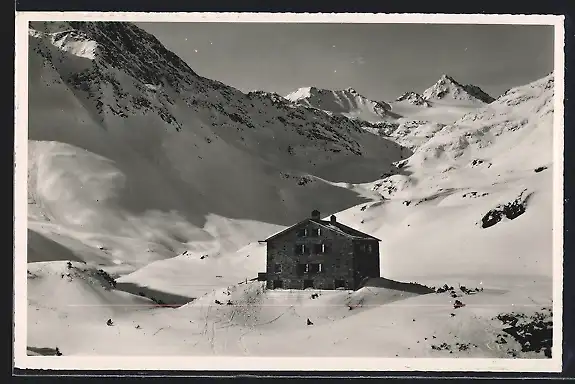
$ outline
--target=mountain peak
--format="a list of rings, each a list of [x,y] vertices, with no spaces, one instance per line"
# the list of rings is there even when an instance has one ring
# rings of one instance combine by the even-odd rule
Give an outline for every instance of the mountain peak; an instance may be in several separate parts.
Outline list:
[[[307,87],[302,87],[286,95],[285,98],[291,101],[296,102],[303,99],[316,97],[320,97],[321,95],[336,94],[350,94],[358,97],[363,98],[354,88],[350,87],[344,88],[346,89],[335,90],[320,88],[313,86],[309,86]]]
[[[365,121],[379,121],[385,118],[396,117],[391,111],[391,106],[384,102],[371,100],[357,92],[354,88],[350,87],[343,89],[336,90],[324,89],[313,87],[304,87],[292,92],[285,96],[286,99],[297,104],[345,116],[349,118],[355,118]]]
[[[199,77],[183,60],[163,46],[157,38],[131,23],[119,22],[87,22],[83,21],[51,22],[34,21],[30,23],[30,35],[37,40],[48,40],[52,46],[75,56],[94,60],[99,63],[99,67],[112,67],[118,70],[127,72],[130,76],[140,79],[143,83],[154,85],[168,83],[176,90],[182,90],[188,87],[184,84],[193,82]]]
[[[318,93],[318,88],[317,88],[313,86],[308,86],[310,87],[302,87],[286,95],[284,98],[293,102],[297,102],[299,100],[311,97],[316,94]]]
[[[439,82],[442,81],[444,82],[447,81],[458,84],[458,82],[451,76],[447,74],[442,74],[440,77]]]
[[[479,87],[471,84],[463,85],[448,74],[442,74],[438,81],[433,85],[424,91],[422,95],[425,100],[437,99],[441,100],[448,99],[464,101],[471,101],[475,102],[490,103],[495,100],[495,99],[486,93]]]

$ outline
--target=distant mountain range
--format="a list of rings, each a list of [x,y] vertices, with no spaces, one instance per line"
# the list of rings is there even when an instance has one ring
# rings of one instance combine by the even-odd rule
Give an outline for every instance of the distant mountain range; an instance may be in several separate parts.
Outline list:
[[[349,118],[362,120],[368,122],[388,121],[400,118],[404,116],[394,110],[394,104],[399,103],[428,108],[439,102],[443,105],[447,103],[466,103],[476,106],[492,103],[495,99],[475,85],[463,85],[447,75],[442,75],[438,81],[421,94],[412,91],[406,92],[394,101],[390,102],[372,100],[358,93],[355,89],[351,88],[340,90],[333,90],[310,87],[300,88],[286,95],[285,99],[300,105],[325,111],[331,114],[339,114]]]

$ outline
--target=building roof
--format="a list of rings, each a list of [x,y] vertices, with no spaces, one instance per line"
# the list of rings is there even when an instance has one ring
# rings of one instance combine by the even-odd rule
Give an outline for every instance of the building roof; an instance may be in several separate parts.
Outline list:
[[[334,222],[327,220],[322,220],[307,218],[283,230],[274,234],[262,241],[262,242],[266,242],[276,238],[289,231],[307,222],[312,222],[321,226],[322,227],[340,234],[355,240],[373,240],[382,241],[377,238],[345,225],[339,222]]]

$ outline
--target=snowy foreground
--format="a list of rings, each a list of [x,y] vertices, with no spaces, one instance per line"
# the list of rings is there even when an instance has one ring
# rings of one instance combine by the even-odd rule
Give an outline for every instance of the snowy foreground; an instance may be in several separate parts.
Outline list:
[[[542,352],[521,352],[522,343],[502,330],[510,326],[495,317],[508,312],[514,318],[519,313],[529,316],[541,316],[543,320],[549,320],[549,297],[539,292],[548,290],[544,283],[525,284],[527,288],[513,291],[503,288],[488,288],[476,293],[464,294],[456,288],[465,307],[454,309],[450,293],[426,293],[418,286],[395,287],[387,281],[375,281],[373,285],[354,292],[342,291],[294,291],[282,290],[266,291],[260,282],[235,285],[213,291],[186,305],[176,308],[157,306],[143,298],[108,289],[94,277],[94,271],[82,264],[73,263],[70,269],[63,263],[35,264],[30,276],[30,286],[36,292],[47,292],[30,298],[30,345],[57,346],[63,355],[239,355],[268,356],[323,356],[416,357],[456,355],[483,357],[538,357],[549,347],[548,340],[532,346]],[[550,339],[548,332],[541,332],[542,339]],[[107,326],[106,319],[112,319],[112,324]]]
[[[286,99],[269,93],[244,93],[200,76],[171,56],[146,33],[123,23],[114,34],[94,24],[55,25],[35,25],[30,35],[30,123],[28,149],[28,354],[33,355],[93,356],[174,355],[545,358],[550,357],[552,324],[553,240],[553,74],[510,91],[493,101],[474,86],[463,86],[447,76],[421,94],[410,93],[390,103],[369,101],[352,89],[332,93],[311,88],[296,91]],[[381,276],[357,291],[267,290],[254,278],[265,269],[265,247],[259,241],[307,216],[316,207],[325,215],[336,213],[338,221],[381,239]],[[129,60],[120,63],[106,37],[126,33],[140,42],[137,50],[121,47]],[[152,78],[159,69],[161,65],[175,72],[166,80]]]

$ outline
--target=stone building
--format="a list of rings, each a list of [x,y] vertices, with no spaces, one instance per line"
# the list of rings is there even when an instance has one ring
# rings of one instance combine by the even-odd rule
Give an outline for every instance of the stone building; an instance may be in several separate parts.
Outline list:
[[[337,222],[336,217],[332,215],[329,221],[321,220],[319,211],[314,210],[310,217],[264,240],[267,246],[267,267],[265,277],[268,289],[304,289],[308,288],[325,289],[357,289],[366,278],[380,277],[379,244],[379,239]]]

